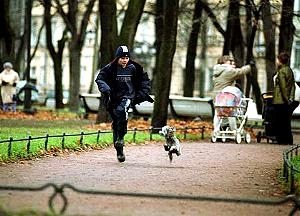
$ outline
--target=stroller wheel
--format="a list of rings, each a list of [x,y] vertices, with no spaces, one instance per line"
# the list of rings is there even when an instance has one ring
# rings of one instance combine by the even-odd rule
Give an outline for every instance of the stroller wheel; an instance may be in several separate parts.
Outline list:
[[[214,135],[212,135],[211,140],[212,143],[215,143],[217,141],[217,137]]]
[[[226,142],[226,138],[222,138],[222,142],[225,143]]]
[[[248,133],[246,133],[245,136],[245,141],[248,145],[251,141],[251,135]]]
[[[242,139],[242,137],[240,133],[236,133],[236,143],[239,144],[241,143]]]

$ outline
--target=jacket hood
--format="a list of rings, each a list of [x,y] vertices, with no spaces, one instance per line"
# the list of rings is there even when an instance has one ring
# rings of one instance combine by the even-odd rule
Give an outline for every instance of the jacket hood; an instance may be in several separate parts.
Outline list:
[[[213,68],[213,77],[217,77],[221,75],[224,71],[226,71],[230,70],[231,66],[230,65],[220,64],[216,64]]]

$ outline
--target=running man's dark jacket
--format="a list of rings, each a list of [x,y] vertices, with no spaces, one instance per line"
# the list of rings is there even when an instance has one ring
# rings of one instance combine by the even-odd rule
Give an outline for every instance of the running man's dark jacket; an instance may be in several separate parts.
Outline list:
[[[147,72],[145,72],[142,66],[136,62],[130,59],[126,67],[127,68],[132,71],[131,81],[133,85],[133,90],[134,94],[127,94],[129,98],[132,102],[132,105],[138,104],[144,101],[154,102],[152,98],[149,95],[151,87],[150,80],[148,76]],[[103,67],[99,72],[95,81],[97,84],[99,91],[105,96],[109,95],[112,103],[119,103],[123,99],[117,90],[117,73],[118,67],[117,58],[115,60]]]

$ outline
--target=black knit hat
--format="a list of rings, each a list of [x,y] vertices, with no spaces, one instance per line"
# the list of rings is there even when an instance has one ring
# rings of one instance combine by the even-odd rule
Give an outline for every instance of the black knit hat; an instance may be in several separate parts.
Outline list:
[[[124,57],[127,56],[125,57],[130,57],[130,52],[127,46],[119,46],[116,51],[116,55],[115,53],[116,58]]]

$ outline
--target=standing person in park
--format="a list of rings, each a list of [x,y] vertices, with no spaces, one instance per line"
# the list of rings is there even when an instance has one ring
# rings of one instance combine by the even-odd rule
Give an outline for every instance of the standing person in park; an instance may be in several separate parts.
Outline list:
[[[1,96],[3,105],[3,111],[9,111],[10,108],[14,113],[16,110],[16,104],[17,100],[16,95],[16,86],[18,81],[19,83],[19,76],[17,72],[13,70],[13,66],[11,62],[5,62],[3,66],[4,70],[0,73]]]
[[[251,70],[251,65],[255,65],[255,61],[250,61],[250,65],[246,65],[240,68],[236,68],[236,66],[233,58],[228,55],[224,55],[218,59],[217,63],[213,68],[213,74],[214,90],[213,88],[214,93],[214,97],[226,87],[229,86],[234,86],[235,82],[235,80],[244,75],[248,74]],[[214,132],[218,132],[216,130],[219,123],[219,119],[215,109],[215,113],[213,121],[214,126]],[[236,128],[236,123],[235,118],[229,118],[229,123],[231,130],[235,130]]]
[[[274,133],[276,137],[275,143],[286,144],[293,145],[293,136],[291,130],[291,117],[294,110],[299,104],[299,102],[294,101],[295,97],[295,82],[293,72],[288,65],[290,59],[289,54],[283,52],[278,55],[276,61],[277,71],[273,78],[274,84],[273,98],[274,114],[273,120],[274,126]],[[295,106],[295,102],[297,103]]]
[[[130,52],[127,46],[119,46],[116,51],[115,59],[100,70],[95,81],[102,96],[102,103],[104,104],[112,119],[113,141],[117,154],[117,158],[119,162],[125,162],[125,155],[123,150],[124,144],[124,137],[127,132],[128,112],[130,105],[138,104],[144,101],[153,102],[153,99],[149,96],[150,88],[150,80],[147,73],[146,73],[141,65],[130,59]]]

